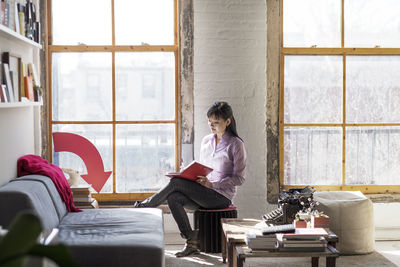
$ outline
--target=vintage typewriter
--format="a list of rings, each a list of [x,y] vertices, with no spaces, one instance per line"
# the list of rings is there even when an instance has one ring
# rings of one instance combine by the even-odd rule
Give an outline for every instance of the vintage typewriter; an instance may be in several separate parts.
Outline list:
[[[313,194],[316,190],[312,187],[308,186],[304,188],[299,188],[284,190],[279,194],[278,199],[278,208],[262,216],[263,220],[268,224],[280,225],[283,224],[288,224],[292,223],[298,211],[311,211],[316,204],[313,198]]]

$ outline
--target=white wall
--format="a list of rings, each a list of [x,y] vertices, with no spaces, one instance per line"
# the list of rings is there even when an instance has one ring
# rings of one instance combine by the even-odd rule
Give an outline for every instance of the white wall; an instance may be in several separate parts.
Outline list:
[[[396,202],[397,203],[374,203],[373,208],[374,206],[375,230],[375,240],[400,240],[400,203]]]
[[[35,140],[40,140],[40,136],[36,136],[35,134],[38,130],[38,121],[35,121],[35,117],[38,117],[38,107],[26,106],[27,107],[8,108],[0,107],[0,176],[0,186],[6,183],[11,179],[16,177],[17,173],[17,161],[19,157],[28,154],[40,154],[40,150],[35,146]]]
[[[206,112],[210,105],[216,101],[221,100],[226,101],[231,104],[238,127],[238,133],[244,140],[248,156],[247,172],[245,185],[240,186],[234,204],[239,208],[239,217],[251,217],[260,218],[266,212],[267,207],[266,194],[266,131],[265,127],[266,117],[266,4],[264,0],[194,0],[194,7],[194,133],[195,158],[199,157],[199,148],[202,137],[210,132],[207,123]]]

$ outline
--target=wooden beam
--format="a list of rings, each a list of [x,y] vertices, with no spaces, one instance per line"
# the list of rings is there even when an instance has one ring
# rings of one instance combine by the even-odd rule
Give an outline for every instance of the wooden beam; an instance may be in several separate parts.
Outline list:
[[[308,48],[304,47],[298,47],[294,48],[286,47],[281,49],[284,55],[341,55],[345,54],[350,55],[400,55],[400,48],[320,48],[312,47]]]
[[[390,193],[396,193],[400,192],[400,185],[313,185],[314,188],[318,191],[360,191],[364,193],[365,194],[376,194],[381,193],[379,194]],[[286,190],[294,188],[303,188],[308,185],[283,185],[281,189]]]
[[[111,201],[115,200],[122,201],[127,201],[142,200],[147,198],[153,195],[155,192],[146,193],[142,193],[138,192],[139,193],[96,193],[92,194],[92,197],[96,199],[98,201]]]
[[[49,52],[174,52],[178,51],[178,45],[157,46],[145,45],[141,46],[127,45],[103,45],[105,46],[99,45],[90,46],[84,45],[69,46],[65,45],[49,45]]]

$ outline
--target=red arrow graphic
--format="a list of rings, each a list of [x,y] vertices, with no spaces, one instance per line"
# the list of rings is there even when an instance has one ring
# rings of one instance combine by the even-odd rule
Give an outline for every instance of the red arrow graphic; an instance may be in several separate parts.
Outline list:
[[[71,152],[79,156],[84,162],[87,168],[88,174],[80,176],[88,183],[93,185],[91,186],[99,193],[104,185],[111,174],[111,171],[105,172],[103,162],[101,157],[98,151],[94,145],[90,141],[83,137],[79,135],[71,133],[55,132],[53,134],[54,152]]]

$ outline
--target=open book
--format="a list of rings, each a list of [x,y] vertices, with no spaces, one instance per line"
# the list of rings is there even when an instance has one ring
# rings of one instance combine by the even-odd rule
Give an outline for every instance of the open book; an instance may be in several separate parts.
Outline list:
[[[194,181],[197,179],[197,176],[207,176],[213,169],[200,163],[196,161],[193,161],[180,172],[170,172],[166,174],[166,176],[171,177],[176,177],[188,179]]]

